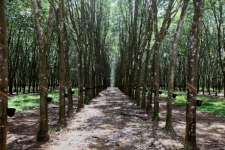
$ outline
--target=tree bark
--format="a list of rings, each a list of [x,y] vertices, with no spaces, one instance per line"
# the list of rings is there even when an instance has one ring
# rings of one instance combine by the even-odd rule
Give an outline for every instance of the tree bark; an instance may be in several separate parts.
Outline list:
[[[67,86],[68,102],[68,109],[67,113],[68,117],[71,117],[71,115],[73,111],[73,102],[72,87],[72,83],[70,75],[70,71],[69,56],[69,48],[68,44],[69,44],[68,42],[65,50],[65,55],[66,59],[65,57],[66,72],[66,78],[67,76],[66,81]],[[65,33],[67,33],[66,30]]]
[[[147,103],[146,100],[146,93],[147,87],[148,87],[146,83],[150,80],[149,77],[151,78],[151,75],[150,76],[147,74],[151,74],[150,72],[150,70],[152,66],[150,66],[150,62],[151,54],[150,48],[153,32],[153,16],[152,14],[153,12],[151,4],[149,8],[149,16],[148,21],[149,23],[147,28],[149,33],[148,34],[148,42],[146,56],[145,61],[144,72],[142,84],[143,84],[142,101],[142,108],[144,108],[148,114],[150,112],[151,106],[149,96],[147,96]],[[150,94],[149,93],[150,91],[148,90],[148,95],[152,95]]]
[[[186,116],[186,123],[185,144],[185,150],[195,150],[197,149],[196,136],[196,106],[197,86],[198,72],[199,46],[199,37],[201,30],[201,25],[203,14],[203,10],[204,0],[193,0],[194,8],[194,12],[193,21],[191,27],[190,41],[188,57],[188,69],[187,90],[187,95]]]
[[[5,12],[5,2],[6,1],[2,0],[0,2],[0,44],[0,71],[1,69],[0,76],[0,149],[2,150],[6,150],[7,148],[7,114],[8,96],[8,55],[7,36],[7,26]]]
[[[81,111],[79,110],[84,107],[84,97],[83,92],[84,88],[83,73],[83,52],[84,48],[83,45],[80,45],[78,49],[78,106],[77,111]],[[85,13],[84,6],[84,0],[81,0],[81,28],[82,32],[84,32],[85,21],[84,14]],[[81,33],[80,38],[78,42],[82,43],[83,41],[84,43],[84,35],[85,37],[84,33]]]
[[[66,73],[65,56],[65,41],[66,43],[65,34],[65,22],[64,24],[65,18],[65,9],[64,0],[60,0],[59,3],[59,12],[58,16],[59,32],[59,93],[59,122],[60,126],[66,126],[66,120],[65,95],[65,85],[66,81],[65,77]]]
[[[39,53],[39,81],[40,101],[40,112],[39,129],[37,135],[37,141],[44,142],[49,140],[48,129],[48,105],[47,101],[48,91],[48,59],[49,39],[49,33],[51,33],[52,29],[53,10],[50,6],[49,12],[48,25],[48,29],[46,33],[44,33],[42,26],[42,22],[41,11],[42,1],[40,0],[32,0],[33,13],[34,15],[36,32],[38,41]]]
[[[173,42],[170,54],[170,67],[169,74],[168,89],[168,93],[167,108],[166,125],[165,127],[167,131],[175,131],[173,130],[172,121],[172,103],[173,99],[174,85],[174,79],[176,67],[177,57],[177,45],[179,40],[180,34],[183,28],[184,20],[186,12],[188,6],[189,0],[183,0],[183,5],[182,10],[179,21],[177,26],[176,33],[175,31]]]
[[[159,98],[160,80],[160,47],[162,42],[166,35],[168,29],[171,23],[171,15],[173,7],[174,0],[170,0],[168,5],[164,19],[161,27],[159,33],[156,31],[155,37],[155,41],[153,46],[152,49],[154,51],[153,60],[154,76],[153,74],[154,80],[153,79],[154,85],[154,93],[155,91],[154,100],[154,108],[153,119],[154,121],[158,121],[159,119]],[[157,17],[157,9],[156,0],[153,1],[155,1],[153,4],[153,9],[155,17]],[[156,20],[154,24],[157,24],[157,22]],[[155,29],[157,26],[158,25],[155,25]]]

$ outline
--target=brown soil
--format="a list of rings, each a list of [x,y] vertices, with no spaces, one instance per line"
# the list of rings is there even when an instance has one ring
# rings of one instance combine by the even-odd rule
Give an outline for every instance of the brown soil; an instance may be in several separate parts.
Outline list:
[[[183,149],[183,143],[182,145],[185,127],[185,109],[180,107],[173,109],[175,131],[177,132],[177,136],[171,137],[165,133],[163,129],[165,122],[165,102],[160,103],[161,114],[160,115],[161,119],[158,130],[153,130],[153,123],[146,114],[130,101],[129,98],[122,93],[116,88],[109,88],[102,92],[97,98],[93,99],[91,104],[86,106],[69,121],[67,127],[59,132],[56,132],[52,129],[56,128],[58,111],[57,106],[51,105],[49,110],[50,116],[51,140],[47,143],[43,144],[35,142],[35,137],[38,125],[38,110],[31,110],[22,114],[18,114],[9,120],[9,150],[30,150],[34,149],[47,150],[84,150],[88,149],[109,150],[145,150],[157,150],[172,149],[170,150]],[[198,112],[197,136],[200,149],[225,150],[225,139],[224,135],[225,131],[225,119],[216,117],[213,115]]]

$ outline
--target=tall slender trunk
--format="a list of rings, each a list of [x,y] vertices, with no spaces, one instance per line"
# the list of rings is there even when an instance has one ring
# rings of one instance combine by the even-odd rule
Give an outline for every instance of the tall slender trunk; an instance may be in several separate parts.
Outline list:
[[[48,106],[47,102],[48,90],[48,56],[49,42],[48,44],[49,37],[49,33],[51,33],[52,29],[53,10],[52,7],[49,10],[48,26],[48,30],[45,34],[42,27],[41,7],[41,0],[32,0],[33,14],[34,14],[36,31],[37,31],[37,35],[39,51],[39,60],[40,58],[39,67],[39,81],[40,101],[40,112],[39,129],[37,135],[37,140],[40,141],[47,141],[49,140],[48,129]],[[36,84],[36,88],[38,87]]]
[[[0,76],[0,149],[2,150],[6,150],[7,148],[7,114],[8,96],[8,55],[7,36],[7,26],[5,12],[5,2],[6,1],[2,0],[0,2],[0,44],[0,71],[1,69]]]
[[[198,69],[199,49],[199,37],[201,30],[201,25],[203,14],[203,10],[204,0],[193,0],[194,8],[194,12],[193,21],[191,27],[190,41],[188,57],[188,69],[187,90],[187,96],[186,117],[186,122],[185,143],[185,150],[195,150],[197,149],[196,136],[196,102],[198,78]]]
[[[170,63],[169,77],[168,86],[168,93],[167,108],[166,125],[165,127],[167,131],[173,131],[172,120],[172,103],[173,99],[174,85],[174,79],[176,67],[177,57],[177,45],[179,40],[180,34],[183,28],[184,20],[186,12],[188,6],[189,0],[184,0],[183,3],[182,11],[180,17],[177,27],[176,32],[175,31],[173,42],[171,50]]]
[[[65,77],[66,73],[65,56],[65,41],[66,43],[65,34],[65,22],[64,24],[65,19],[64,17],[65,15],[64,0],[60,0],[59,3],[59,12],[58,16],[59,30],[59,122],[61,126],[65,126],[66,124],[66,120],[65,95],[65,87],[66,81]]]
[[[82,88],[84,88],[83,73],[83,55],[84,45],[80,45],[82,46],[79,46],[78,51],[78,97],[79,95],[78,100],[78,107],[77,111],[81,111],[79,110],[84,107],[84,92],[83,94],[84,89]],[[84,33],[81,33],[79,41],[80,43],[84,42],[85,26],[85,19],[84,14],[85,14],[84,10],[85,12],[84,0],[81,0],[81,31]]]
[[[48,141],[49,137],[48,132],[48,123],[47,100],[46,100],[48,93],[48,88],[47,69],[47,62],[45,44],[44,34],[40,24],[40,17],[37,16],[40,16],[40,11],[39,4],[42,2],[38,0],[32,0],[33,8],[36,24],[36,28],[38,35],[37,34],[38,38],[39,54],[40,60],[39,69],[39,77],[40,95],[40,120],[39,129],[37,137],[38,142],[39,141]]]
[[[148,84],[144,83],[146,82],[148,83],[150,80],[150,84],[151,83],[151,79],[152,75],[151,75],[150,71],[152,68],[152,66],[150,66],[151,51],[150,50],[151,43],[153,32],[154,18],[153,13],[152,2],[149,8],[149,17],[148,19],[149,23],[147,27],[149,33],[148,34],[148,43],[147,48],[148,50],[146,54],[144,70],[143,81],[143,89],[142,98],[142,102],[145,102],[142,104],[142,108],[145,107],[146,113],[149,115],[152,109],[152,90],[149,91],[148,86]],[[146,92],[148,88],[147,101],[146,103]],[[150,73],[150,77],[149,75]]]
[[[81,107],[82,109],[84,105],[83,90],[83,79],[82,75],[83,76],[82,72],[83,68],[82,57],[82,50],[79,50],[78,55],[78,97],[79,95],[78,100],[78,107],[77,111],[80,111]]]
[[[66,42],[65,51],[65,60],[66,76],[66,83],[68,98],[68,108],[67,113],[68,117],[71,117],[71,115],[73,111],[73,104],[74,106],[73,102],[72,87],[72,83],[70,73],[69,55],[69,50],[68,35],[66,28],[66,25],[64,21],[64,26],[65,38]]]
[[[167,8],[165,16],[159,33],[156,32],[155,37],[155,41],[153,46],[152,49],[154,51],[153,60],[154,76],[153,74],[154,80],[154,93],[155,91],[154,100],[154,107],[153,120],[158,122],[159,118],[159,98],[160,80],[160,47],[162,42],[166,35],[168,29],[171,23],[171,15],[173,7],[174,1],[175,0],[170,0],[168,5]],[[157,7],[156,4],[156,2],[153,3],[155,3],[153,6],[153,7]],[[152,10],[156,9],[158,8],[155,8]],[[157,13],[157,11],[154,12]],[[156,16],[157,18],[157,15]],[[156,124],[157,126],[157,123]]]

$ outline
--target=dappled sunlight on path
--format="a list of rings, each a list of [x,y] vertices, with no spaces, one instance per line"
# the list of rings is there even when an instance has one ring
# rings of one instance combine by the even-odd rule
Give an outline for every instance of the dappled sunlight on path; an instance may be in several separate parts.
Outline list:
[[[215,150],[225,150],[225,120],[223,117],[219,117],[209,113],[197,111],[197,129],[196,127],[197,141],[198,147],[202,150],[210,149]],[[186,117],[185,112],[185,107],[175,106],[174,105],[173,112],[173,125],[176,132],[180,137],[182,139],[184,139],[185,133],[185,128],[186,124],[185,117]],[[164,100],[160,102],[160,118],[161,118],[160,122],[160,126],[162,129],[165,125],[166,111],[166,103]]]
[[[108,88],[92,100],[91,104],[87,105],[78,113],[74,112],[74,116],[68,120],[68,126],[60,131],[58,131],[58,105],[52,104],[49,105],[49,117],[50,133],[51,137],[49,142],[45,144],[36,142],[36,136],[38,125],[39,113],[38,109],[33,109],[17,114],[8,120],[9,129],[8,140],[9,150],[87,150],[85,149],[109,150],[175,150],[183,148],[184,134],[186,122],[185,121],[185,107],[174,106],[173,111],[173,125],[177,135],[172,138],[165,134],[164,130],[166,113],[166,102],[161,97],[160,106],[160,120],[158,129],[153,130],[153,123],[146,113],[138,107],[125,95],[117,88]],[[221,150],[225,149],[225,119],[208,113],[197,112],[197,141],[198,145],[201,150],[210,149],[217,150]],[[78,98],[73,98],[76,103]]]
[[[108,150],[114,149],[119,150],[152,149],[158,149],[162,150],[167,149],[179,149],[183,147],[178,141],[172,139],[159,130],[156,131],[157,135],[153,135],[152,130],[152,124],[150,120],[151,119],[147,119],[147,115],[129,100],[129,98],[122,93],[119,89],[115,88],[108,88],[108,89],[100,93],[98,97],[92,100],[91,104],[86,106],[82,111],[76,114],[72,120],[68,123],[68,127],[60,132],[56,136],[52,137],[51,141],[45,145],[43,145],[42,149],[60,150],[64,149],[69,150],[93,149]]]

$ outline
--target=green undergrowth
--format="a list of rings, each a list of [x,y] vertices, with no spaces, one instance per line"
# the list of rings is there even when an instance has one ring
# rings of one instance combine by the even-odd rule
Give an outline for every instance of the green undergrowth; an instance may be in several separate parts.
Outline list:
[[[211,113],[217,116],[225,117],[225,99],[220,97],[210,96],[201,95],[197,96],[198,101],[199,100],[202,100],[203,104],[201,105],[203,106],[197,107],[198,110],[202,112],[206,112]],[[186,106],[186,93],[184,92],[175,92],[177,95],[175,102],[176,107],[177,106],[184,107]],[[167,97],[167,93],[166,92],[162,92],[164,93],[160,96],[165,98]]]
[[[21,94],[14,96],[10,96],[8,102],[8,107],[11,108],[15,108],[17,112],[21,112],[27,110],[35,108],[37,108],[39,107],[39,103],[40,97],[38,93],[33,94],[33,93],[29,94]],[[49,92],[48,97],[51,97],[52,99],[52,103],[56,103],[57,104],[59,100],[59,92],[57,91],[51,91],[53,92]],[[77,95],[77,89],[74,89],[75,93],[74,95]]]

